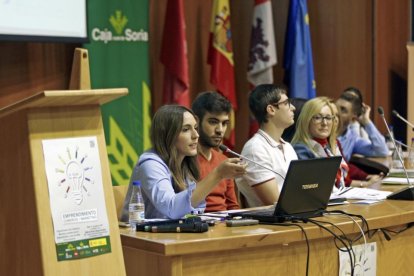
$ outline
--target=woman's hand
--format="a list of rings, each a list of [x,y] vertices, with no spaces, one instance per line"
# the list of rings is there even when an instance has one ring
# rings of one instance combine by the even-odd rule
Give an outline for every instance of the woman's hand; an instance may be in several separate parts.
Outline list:
[[[229,178],[233,178],[245,174],[246,170],[247,164],[243,162],[238,158],[230,158],[225,160],[218,165],[214,170],[199,182],[198,182],[191,198],[192,206],[197,206],[203,199],[204,201],[206,197],[210,192],[222,179]]]
[[[240,158],[230,158],[226,160],[225,160],[218,166],[216,168],[218,175],[222,178],[233,178],[245,174],[246,172],[247,163],[243,162],[242,162]]]
[[[368,175],[365,180],[353,180],[351,184],[351,186],[356,187],[368,187],[376,183],[378,183],[382,180],[383,176],[384,175]]]

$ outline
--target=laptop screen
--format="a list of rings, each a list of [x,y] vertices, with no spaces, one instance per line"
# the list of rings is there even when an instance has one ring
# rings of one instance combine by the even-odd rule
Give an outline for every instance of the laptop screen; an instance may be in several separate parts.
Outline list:
[[[301,215],[311,214],[326,209],[335,181],[337,172],[342,159],[341,155],[336,157],[321,158],[302,160],[293,160],[290,164],[279,199],[276,205],[275,212],[275,216],[297,215]]]

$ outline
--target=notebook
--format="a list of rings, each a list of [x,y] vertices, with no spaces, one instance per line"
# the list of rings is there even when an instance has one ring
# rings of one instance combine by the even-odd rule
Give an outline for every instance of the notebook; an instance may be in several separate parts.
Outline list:
[[[309,218],[322,215],[326,208],[335,182],[337,172],[341,163],[342,157],[336,155],[335,157],[321,158],[302,160],[295,160],[291,162],[287,172],[283,187],[277,203],[271,209],[246,211],[241,212],[231,213],[231,217],[240,216],[244,218],[250,218],[259,220],[259,222],[281,222],[289,220],[295,220],[298,218]]]

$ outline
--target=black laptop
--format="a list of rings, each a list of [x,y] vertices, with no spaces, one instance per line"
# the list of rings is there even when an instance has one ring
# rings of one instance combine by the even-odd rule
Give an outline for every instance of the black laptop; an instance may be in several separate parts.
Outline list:
[[[264,209],[231,213],[231,217],[240,216],[247,218],[256,219],[260,222],[279,222],[295,220],[302,218],[308,218],[321,216],[326,208],[336,179],[336,175],[342,159],[339,155],[334,157],[321,158],[302,160],[297,160],[291,161],[279,199],[275,206],[270,209]]]

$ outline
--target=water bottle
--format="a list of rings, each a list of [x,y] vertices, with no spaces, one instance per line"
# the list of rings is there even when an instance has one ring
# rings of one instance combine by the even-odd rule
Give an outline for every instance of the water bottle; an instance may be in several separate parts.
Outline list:
[[[400,144],[398,143],[395,145],[397,146],[394,150],[392,155],[392,159],[391,168],[394,169],[401,169],[403,168],[398,154],[399,153],[402,158],[402,149]]]
[[[390,134],[391,135],[388,135],[384,138],[386,138],[386,143],[390,152],[394,152],[395,149],[394,144],[392,141],[393,137],[395,140],[395,137],[393,131],[393,126],[391,125],[389,126]]]
[[[136,224],[144,222],[145,216],[145,209],[144,202],[142,197],[141,188],[141,182],[139,181],[134,181],[133,184],[133,188],[129,203],[129,221],[132,230],[136,230]]]
[[[414,169],[414,136],[411,140],[410,148],[408,149],[407,164],[407,169]]]

